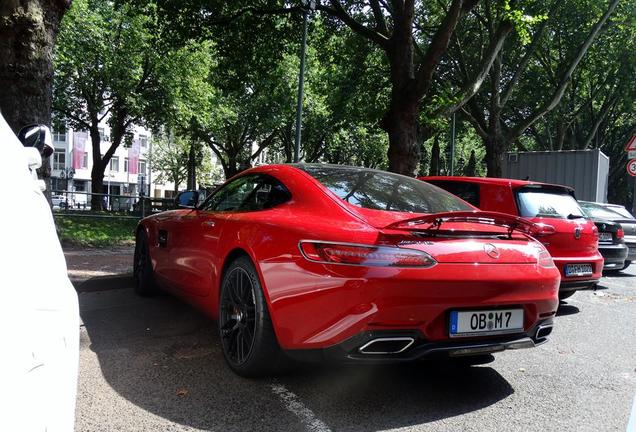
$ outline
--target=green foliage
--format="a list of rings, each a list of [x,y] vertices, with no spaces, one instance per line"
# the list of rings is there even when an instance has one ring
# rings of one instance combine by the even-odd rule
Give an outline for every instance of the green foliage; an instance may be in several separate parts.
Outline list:
[[[269,162],[288,162],[292,160],[295,129],[295,113],[302,17],[294,3],[271,0],[258,0],[253,2],[209,0],[120,0],[114,9],[109,1],[77,0],[64,24],[57,56],[56,101],[66,110],[66,119],[89,121],[88,113],[124,107],[128,118],[142,121],[160,131],[173,130],[180,143],[174,143],[181,153],[188,144],[207,145],[222,165],[226,176],[256,162],[264,151]],[[510,23],[513,27],[478,93],[457,114],[455,159],[456,173],[484,175],[493,150],[573,149],[599,147],[612,157],[611,191],[628,196],[622,144],[634,132],[636,88],[632,82],[636,67],[636,3],[622,1],[566,84],[567,89],[559,103],[529,127],[517,134],[514,128],[549,101],[594,24],[607,9],[607,3],[594,0],[497,0],[480,3],[459,22],[429,90],[419,106],[423,159],[418,171],[428,174],[435,135],[441,148],[436,170],[442,174],[449,172],[449,159],[445,151],[450,141],[450,119],[439,110],[461,102],[463,88],[471,83],[499,29]],[[386,51],[360,32],[355,32],[336,16],[321,12],[310,13],[302,136],[303,159],[387,168],[388,138],[380,125],[391,102],[394,80]],[[448,10],[449,2],[416,2],[413,32],[415,71]],[[352,18],[373,31],[380,31],[368,2],[339,1]],[[386,7],[387,35],[393,32],[394,19]],[[134,83],[144,82],[140,89]]]

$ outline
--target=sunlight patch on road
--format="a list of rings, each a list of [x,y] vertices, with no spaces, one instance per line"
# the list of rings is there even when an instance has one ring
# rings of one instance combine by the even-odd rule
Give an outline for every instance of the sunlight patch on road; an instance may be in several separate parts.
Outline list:
[[[331,432],[331,429],[322,421],[316,417],[312,410],[305,406],[295,394],[287,389],[284,385],[273,383],[271,387],[272,392],[280,398],[286,409],[298,417],[302,423],[306,425],[307,430],[314,432]]]

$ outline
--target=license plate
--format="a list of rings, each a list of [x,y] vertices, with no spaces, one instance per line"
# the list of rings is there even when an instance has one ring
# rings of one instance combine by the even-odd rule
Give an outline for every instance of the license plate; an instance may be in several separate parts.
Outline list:
[[[566,277],[588,276],[593,274],[592,268],[592,264],[569,264],[565,266],[565,273]]]
[[[606,232],[602,232],[600,233],[599,234],[599,241],[606,242],[613,242],[612,233]]]
[[[450,316],[450,326],[449,333],[450,337],[455,337],[479,335],[492,334],[515,333],[523,329],[523,309],[499,309],[497,310],[459,311],[451,311]]]

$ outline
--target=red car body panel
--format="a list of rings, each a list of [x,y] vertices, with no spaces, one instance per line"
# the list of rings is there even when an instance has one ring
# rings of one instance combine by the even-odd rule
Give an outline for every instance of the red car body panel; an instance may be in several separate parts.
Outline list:
[[[148,217],[140,222],[140,228],[145,229],[149,239],[151,261],[157,281],[164,288],[193,304],[214,319],[218,319],[219,293],[224,266],[237,254],[248,254],[258,272],[278,342],[285,350],[329,348],[357,334],[378,330],[415,330],[427,341],[449,341],[448,316],[450,310],[519,307],[524,309],[524,330],[528,331],[540,321],[555,315],[558,304],[557,294],[560,278],[556,268],[539,266],[537,258],[542,246],[523,233],[513,233],[512,239],[492,240],[457,238],[420,239],[408,231],[384,228],[392,223],[412,217],[418,214],[364,209],[344,202],[307,173],[292,165],[272,165],[254,168],[240,174],[266,173],[282,182],[291,193],[291,200],[267,210],[244,212],[209,212],[192,209],[169,211]],[[438,263],[429,268],[373,267],[317,263],[305,258],[298,247],[302,239],[375,245],[393,245],[427,251]],[[497,261],[484,254],[484,243],[491,243],[500,249],[501,257]],[[471,223],[450,223],[444,228],[476,231],[484,228]],[[506,233],[506,228],[490,227],[490,231]],[[166,247],[160,247],[160,235],[167,239]]]
[[[598,250],[598,232],[593,221],[586,219],[572,219],[541,217],[527,219],[536,223],[549,225],[555,228],[554,233],[543,236],[537,237],[546,247],[552,256],[561,274],[563,284],[589,283],[594,284],[602,277],[603,259]],[[444,176],[417,177],[430,183],[442,187],[443,182],[458,182],[479,185],[479,202],[477,207],[485,211],[495,211],[520,216],[519,206],[514,192],[528,186],[534,186],[563,189],[573,193],[572,189],[568,187],[521,180],[493,178]],[[579,264],[592,264],[593,273],[591,276],[567,277],[564,270],[567,264]],[[580,238],[575,237],[576,229],[580,230]]]

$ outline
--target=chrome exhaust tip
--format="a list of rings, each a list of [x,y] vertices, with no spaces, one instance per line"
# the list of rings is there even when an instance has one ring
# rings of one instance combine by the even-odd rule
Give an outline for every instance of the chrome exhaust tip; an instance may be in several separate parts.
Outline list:
[[[552,332],[553,328],[553,324],[551,323],[549,324],[543,324],[538,326],[535,338],[540,341],[542,341],[546,339]]]
[[[362,346],[358,350],[360,353],[368,355],[397,354],[405,351],[416,341],[411,337],[388,337],[386,338],[377,338],[373,339]]]

